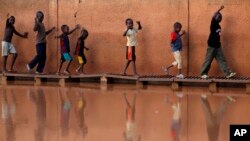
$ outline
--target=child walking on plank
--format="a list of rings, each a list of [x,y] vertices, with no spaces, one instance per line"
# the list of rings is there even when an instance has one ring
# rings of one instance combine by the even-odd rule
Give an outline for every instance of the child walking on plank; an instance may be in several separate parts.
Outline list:
[[[88,36],[88,32],[84,27],[81,32],[81,34],[79,38],[78,39],[75,51],[75,54],[77,57],[79,65],[77,69],[76,70],[77,73],[80,74],[84,74],[84,70],[83,72],[84,66],[87,62],[87,60],[85,56],[84,51],[85,49],[88,50],[90,49],[86,47],[85,44],[85,40],[86,40]]]
[[[11,66],[9,72],[15,72],[13,68],[17,57],[17,53],[15,48],[13,44],[11,43],[12,41],[13,34],[15,34],[20,37],[25,38],[29,37],[28,36],[28,32],[26,32],[23,34],[22,34],[17,31],[16,30],[14,26],[15,22],[15,17],[13,16],[11,16],[7,18],[6,22],[5,31],[2,43],[2,59],[3,57],[2,72],[5,73],[6,71],[6,67],[7,59],[9,54],[12,54],[12,59]]]
[[[56,36],[56,38],[60,38],[61,55],[61,58],[59,66],[57,73],[59,75],[60,75],[62,66],[65,61],[69,62],[68,63],[66,68],[64,72],[64,74],[68,75],[69,73],[70,75],[69,68],[69,67],[72,61],[72,58],[70,54],[70,44],[68,35],[72,34],[75,31],[80,28],[80,25],[76,25],[76,26],[73,30],[69,31],[69,26],[67,25],[62,25],[61,28],[62,34],[58,36]]]
[[[219,10],[216,12],[212,18],[211,24],[210,27],[210,33],[208,41],[208,46],[206,55],[205,60],[202,67],[201,72],[201,78],[206,79],[208,79],[209,78],[208,73],[211,66],[211,64],[214,58],[215,58],[223,72],[226,77],[227,78],[231,78],[235,76],[236,74],[237,73],[233,72],[228,68],[227,63],[222,50],[221,45],[220,37],[221,33],[221,28],[220,23],[222,20],[222,14],[219,12],[224,9],[224,6],[221,6]]]
[[[164,72],[167,74],[168,74],[170,68],[175,67],[173,66],[177,66],[178,70],[178,74],[175,76],[178,78],[182,78],[180,79],[184,78],[183,74],[182,73],[182,58],[181,54],[182,48],[182,42],[181,35],[182,37],[185,33],[185,32],[184,30],[182,34],[180,34],[180,32],[182,28],[182,27],[181,23],[177,22],[176,22],[173,27],[174,27],[174,31],[171,34],[171,47],[172,53],[174,57],[175,61],[169,66],[167,67],[163,67]]]
[[[135,60],[136,62],[136,56],[135,49],[137,45],[137,39],[136,34],[137,36],[138,31],[142,29],[142,27],[139,20],[138,22],[137,20],[138,28],[134,28],[133,25],[133,20],[131,18],[127,18],[129,19],[126,19],[125,23],[127,27],[127,28],[123,35],[125,37],[126,35],[127,39],[126,52],[126,57],[127,61],[123,72],[123,75],[127,75],[126,72],[127,69],[130,63],[132,62],[133,71],[135,76],[139,75],[137,74]]]
[[[46,61],[46,36],[52,32],[55,28],[56,27],[54,27],[47,31],[46,32],[45,27],[43,23],[44,17],[44,15],[42,11],[38,11],[36,14],[35,21],[34,31],[37,32],[36,41],[36,50],[37,54],[31,61],[31,62],[26,65],[28,71],[29,71],[35,67],[36,66],[37,66],[36,70],[36,74],[42,74],[43,72]]]

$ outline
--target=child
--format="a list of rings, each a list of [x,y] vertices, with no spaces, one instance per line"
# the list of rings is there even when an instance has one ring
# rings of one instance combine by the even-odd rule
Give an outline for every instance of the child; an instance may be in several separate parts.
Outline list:
[[[83,28],[81,32],[81,34],[79,38],[78,37],[77,45],[75,51],[75,55],[76,55],[78,60],[79,66],[76,70],[77,73],[80,74],[84,74],[83,69],[84,66],[87,62],[87,60],[84,54],[84,49],[89,50],[89,48],[85,47],[85,41],[88,36],[88,32],[87,30]]]
[[[185,33],[185,32],[184,30],[182,34],[179,34],[182,28],[182,27],[181,23],[177,22],[174,25],[174,30],[171,34],[171,47],[173,55],[175,59],[175,61],[169,66],[167,68],[163,67],[163,70],[168,74],[169,69],[175,66],[177,66],[178,70],[178,73],[176,77],[181,79],[185,77],[183,76],[182,71],[182,59],[181,54],[182,48],[182,44],[181,35],[182,37]]]
[[[201,74],[201,78],[204,79],[208,79],[208,72],[210,68],[212,62],[214,58],[216,59],[220,67],[223,71],[226,77],[227,78],[231,78],[237,74],[235,73],[230,70],[229,69],[221,48],[221,43],[220,39],[221,29],[220,23],[222,20],[222,16],[220,12],[223,8],[224,10],[224,6],[221,6],[221,7],[215,14],[212,19],[210,27],[210,35],[208,41],[208,46],[206,55],[205,60],[202,67]]]
[[[37,74],[39,74],[43,73],[44,68],[46,60],[46,35],[50,34],[55,28],[56,27],[54,27],[47,31],[46,32],[45,27],[43,23],[44,17],[44,15],[42,11],[38,11],[36,14],[35,21],[34,31],[38,32],[37,33],[36,40],[36,50],[37,54],[32,60],[29,64],[26,65],[28,71],[29,71],[35,67],[38,64],[36,71]]]
[[[6,71],[6,65],[7,59],[9,54],[12,54],[13,57],[11,65],[9,72],[14,72],[13,68],[15,61],[17,57],[17,53],[15,48],[11,42],[12,40],[13,34],[15,34],[23,38],[27,38],[28,34],[28,32],[23,33],[25,34],[19,34],[21,33],[17,32],[14,26],[15,22],[15,17],[13,16],[11,16],[7,18],[6,23],[5,32],[2,43],[2,50],[3,66],[3,73],[7,72]]]
[[[60,38],[61,54],[61,59],[59,67],[57,73],[59,76],[63,63],[66,61],[68,61],[68,64],[64,72],[64,74],[70,74],[69,69],[69,67],[72,61],[72,58],[70,54],[70,44],[69,40],[68,35],[72,34],[72,33],[77,30],[76,29],[80,28],[80,25],[76,25],[76,26],[73,30],[69,31],[69,29],[68,25],[62,25],[61,27],[61,31],[63,32],[62,34],[56,37],[56,38]]]
[[[127,75],[126,72],[127,69],[130,63],[132,62],[133,70],[135,76],[139,75],[137,74],[135,62],[136,60],[135,48],[137,45],[137,40],[136,36],[139,29],[140,31],[142,28],[141,23],[140,25],[140,21],[137,21],[138,27],[138,29],[134,28],[133,25],[133,20],[131,18],[127,18],[129,19],[126,19],[125,23],[126,23],[127,28],[123,35],[125,37],[126,35],[127,39],[126,56],[127,61],[123,72],[123,75]]]

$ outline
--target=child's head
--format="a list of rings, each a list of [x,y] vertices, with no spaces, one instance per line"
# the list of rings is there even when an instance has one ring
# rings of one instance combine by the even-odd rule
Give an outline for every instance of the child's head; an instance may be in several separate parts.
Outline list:
[[[61,27],[61,31],[64,33],[68,33],[69,31],[69,26],[67,25],[62,25]]]
[[[222,14],[219,12],[215,14],[217,15],[214,16],[214,20],[219,23],[222,21]]]
[[[15,17],[14,16],[10,16],[8,19],[8,23],[11,25],[14,25],[15,21]]]
[[[36,18],[41,22],[43,21],[44,17],[44,15],[42,11],[38,11],[36,14]]]
[[[125,22],[125,23],[127,27],[127,28],[132,29],[133,27],[133,20],[131,18],[127,18]]]
[[[177,22],[175,23],[174,24],[174,31],[178,33],[181,31],[182,27],[181,23]]]
[[[85,40],[88,36],[88,32],[84,27],[81,31],[81,35],[80,38],[83,38]]]

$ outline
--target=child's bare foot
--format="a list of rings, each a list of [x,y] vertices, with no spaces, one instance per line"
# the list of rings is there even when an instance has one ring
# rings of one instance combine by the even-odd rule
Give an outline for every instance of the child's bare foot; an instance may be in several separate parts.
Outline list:
[[[11,73],[15,73],[18,72],[12,69],[11,69],[7,71]]]
[[[162,69],[166,75],[169,75],[169,72],[167,68],[163,66],[162,65]]]
[[[124,72],[122,73],[121,74],[121,75],[126,76],[128,75],[126,74],[128,73]]]
[[[61,75],[61,72],[57,71],[59,72],[56,72],[56,75]]]
[[[70,72],[67,70],[65,70],[64,73],[66,75],[70,75]]]
[[[75,70],[77,74],[80,74],[80,69],[77,69]]]

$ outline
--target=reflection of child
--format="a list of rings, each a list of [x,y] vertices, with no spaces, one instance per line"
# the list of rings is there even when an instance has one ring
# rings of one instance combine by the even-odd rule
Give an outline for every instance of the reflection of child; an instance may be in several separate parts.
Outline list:
[[[181,99],[183,96],[183,94],[181,93],[177,93],[176,95],[178,98],[178,102],[174,102],[168,101],[170,100],[166,97],[164,100],[165,102],[170,104],[173,110],[173,115],[171,125],[171,134],[173,141],[179,141],[180,139],[181,122]]]
[[[69,132],[69,121],[70,117],[71,103],[69,98],[67,94],[63,93],[60,93],[61,105],[61,132],[62,136],[68,136]]]
[[[78,100],[75,111],[76,111],[76,117],[78,126],[80,131],[83,137],[84,136],[86,135],[88,131],[87,130],[87,125],[85,123],[85,116],[84,111],[86,107],[86,101],[83,95],[84,94],[79,94],[78,92],[77,97],[78,95]]]
[[[9,141],[15,140],[15,125],[13,121],[13,115],[15,114],[16,108],[15,99],[13,94],[12,92],[11,99],[8,100],[6,92],[6,90],[7,89],[3,88],[3,92],[2,105],[2,118],[4,122],[6,135],[6,140]]]
[[[138,136],[136,131],[135,114],[135,109],[136,99],[136,95],[134,95],[133,100],[132,104],[131,102],[130,104],[129,102],[125,94],[124,93],[124,98],[126,102],[127,106],[126,113],[126,131],[124,132],[124,136],[126,141],[134,141],[134,140],[138,141],[140,140],[140,136]]]
[[[220,124],[222,119],[223,115],[228,107],[232,102],[235,102],[235,99],[231,98],[233,97],[228,96],[222,101],[219,107],[215,113],[213,113],[206,95],[202,95],[201,98],[202,105],[205,115],[206,122],[207,128],[207,130],[209,141],[218,141],[219,137]]]

